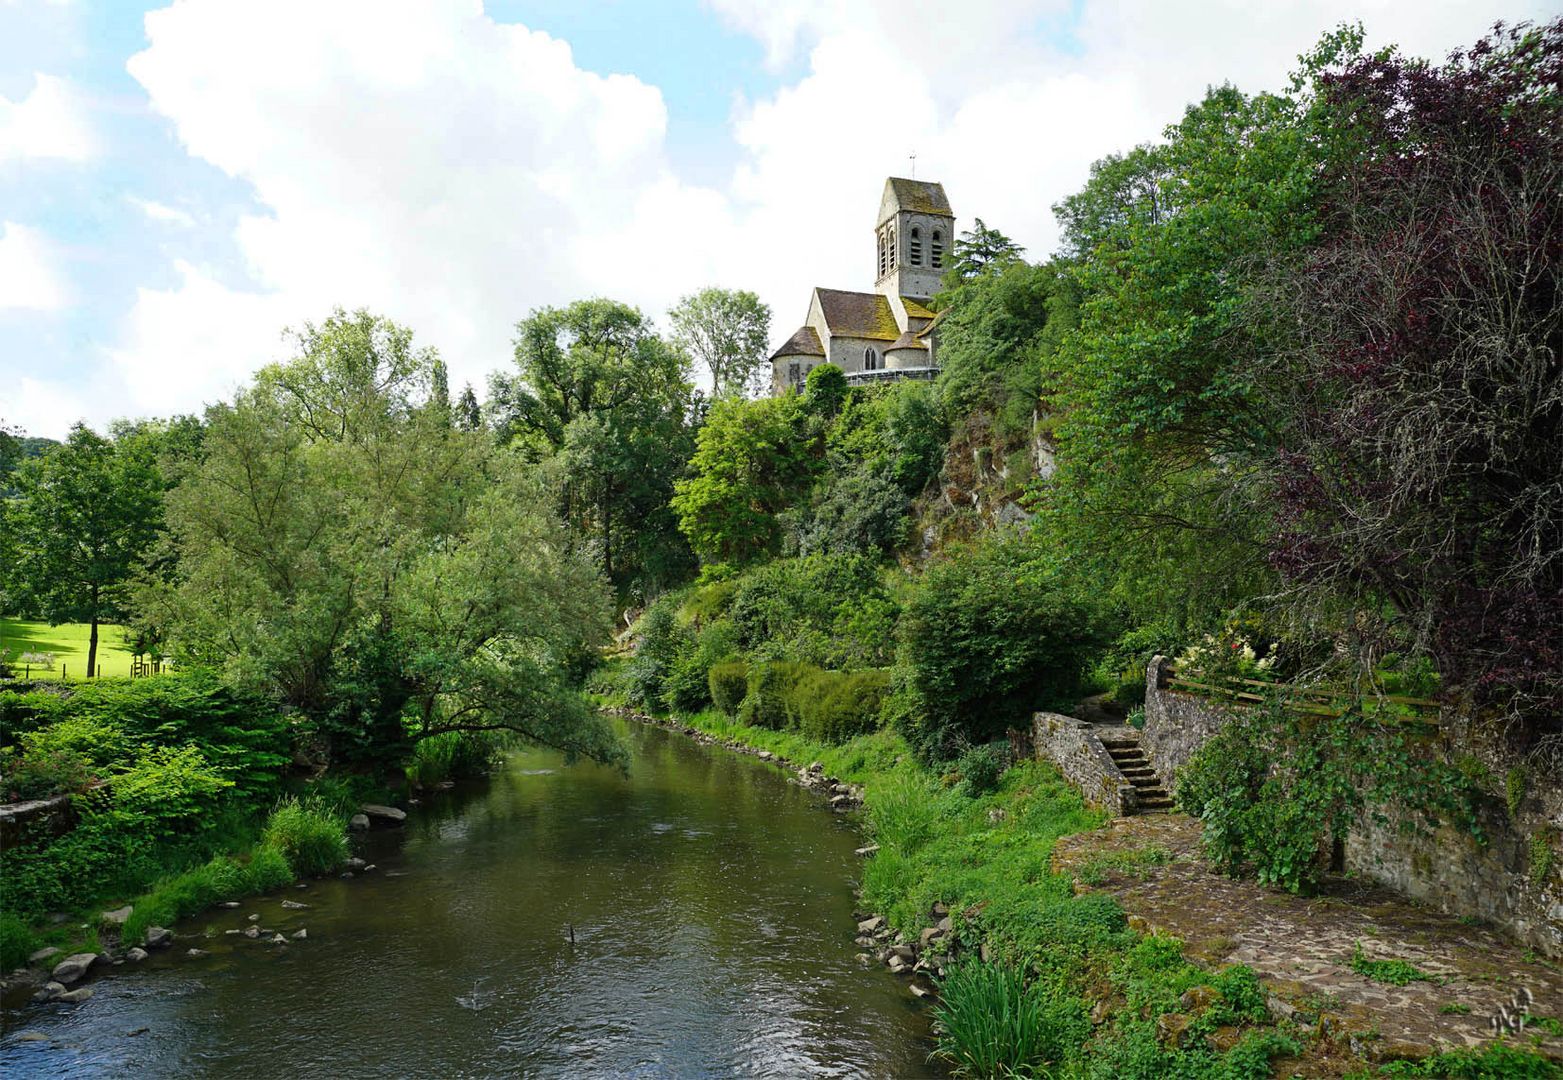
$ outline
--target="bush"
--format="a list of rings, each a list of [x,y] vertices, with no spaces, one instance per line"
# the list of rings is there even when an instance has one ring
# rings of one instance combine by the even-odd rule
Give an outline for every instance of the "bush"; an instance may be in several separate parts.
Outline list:
[[[1060,1060],[1090,1035],[1090,1023],[1082,1000],[1059,989],[1027,981],[1023,967],[970,961],[953,966],[939,983],[940,1000],[933,1010],[939,1053],[954,1064],[959,1074],[981,1077],[1031,1075]]]
[[[740,658],[715,664],[708,670],[708,688],[711,699],[716,708],[727,716],[736,716],[747,693],[748,685],[748,665]]]
[[[0,796],[9,801],[41,799],[64,793],[73,793],[85,790],[95,773],[89,760],[69,750],[60,750],[45,754],[31,753],[24,757],[18,756],[13,746],[0,752]]]
[[[37,946],[37,940],[26,923],[12,913],[0,913],[0,969],[11,971],[18,967],[25,965],[29,955]]]
[[[956,770],[961,776],[959,791],[970,799],[995,791],[1007,766],[1007,747],[1001,744],[991,743],[967,749],[958,760]]]
[[[796,727],[798,722],[796,690],[803,678],[820,670],[812,665],[774,660],[759,660],[749,666],[747,694],[742,703],[739,716],[743,723],[775,730],[784,730]]]
[[[888,711],[910,744],[927,762],[948,759],[963,744],[987,742],[1003,736],[1008,728],[1023,725],[1035,709],[1072,705],[1081,687],[1084,664],[1098,642],[1095,613],[1068,592],[1048,567],[1037,562],[1021,537],[994,535],[928,567],[906,600],[899,626],[894,676],[896,692]]]
[[[883,584],[879,562],[863,554],[817,555],[775,561],[748,573],[739,583],[727,611],[737,634],[737,648],[751,653],[763,650],[801,662],[843,668],[877,667],[889,663],[897,607]]]
[[[889,675],[888,671],[871,670],[847,672],[821,671],[804,674],[794,689],[793,694],[799,729],[808,737],[827,742],[840,743],[875,729],[883,701],[889,690]]]
[[[280,803],[267,820],[263,833],[263,842],[281,851],[294,873],[300,876],[318,876],[333,870],[344,862],[348,855],[348,844],[340,816],[316,806],[290,798]]]
[[[717,620],[706,625],[673,663],[664,683],[664,702],[670,710],[690,714],[701,711],[711,706],[708,673],[712,665],[733,655],[736,650],[736,632],[728,620]]]
[[[429,787],[451,779],[476,777],[487,773],[499,757],[504,743],[501,733],[450,731],[419,740],[414,745],[412,754],[404,770],[408,781],[419,786]]]
[[[206,910],[216,904],[276,889],[292,881],[294,876],[284,855],[277,847],[263,843],[254,849],[247,860],[222,855],[184,872],[166,877],[147,893],[134,901],[132,914],[123,928],[122,939],[127,943],[143,940],[147,926],[167,926]]]
[[[676,594],[665,594],[648,606],[636,623],[636,632],[640,643],[628,668],[626,688],[630,702],[637,707],[659,709],[663,707],[666,681],[680,655],[689,645],[689,631],[679,624],[677,616],[679,603]]]

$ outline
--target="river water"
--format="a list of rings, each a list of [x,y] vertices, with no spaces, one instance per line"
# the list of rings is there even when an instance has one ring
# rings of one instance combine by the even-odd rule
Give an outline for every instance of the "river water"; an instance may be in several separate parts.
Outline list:
[[[899,979],[856,963],[852,914],[860,834],[769,765],[659,729],[626,723],[622,732],[634,755],[629,775],[585,763],[567,767],[547,752],[517,754],[482,789],[438,797],[413,811],[405,828],[363,837],[361,853],[377,867],[354,878],[322,880],[181,925],[173,948],[90,981],[96,994],[80,1006],[49,1004],[8,1010],[0,1021],[0,1073],[8,1080],[31,1076],[236,1077],[916,1077],[936,1074],[926,1061],[927,1016]],[[308,930],[307,939],[279,947],[224,932],[248,926],[252,912],[269,931]],[[205,959],[186,958],[192,945],[211,951]],[[283,899],[307,903],[306,910],[284,910]]]

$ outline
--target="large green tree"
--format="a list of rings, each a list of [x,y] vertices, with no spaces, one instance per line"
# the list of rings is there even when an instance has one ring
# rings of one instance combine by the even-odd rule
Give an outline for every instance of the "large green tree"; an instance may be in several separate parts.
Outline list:
[[[623,595],[650,594],[686,573],[693,562],[667,508],[673,485],[691,454],[697,402],[689,377],[689,356],[661,337],[637,308],[596,298],[535,312],[517,326],[514,374],[498,373],[491,378],[489,406],[501,439],[536,460],[554,458],[561,506],[567,521],[594,545],[603,571]]]
[[[768,347],[771,311],[753,292],[710,287],[684,297],[669,313],[676,341],[691,355],[706,367],[712,376],[714,395],[742,394],[759,389]]]
[[[13,475],[15,493],[4,520],[12,549],[10,598],[23,609],[54,622],[84,622],[90,625],[86,673],[95,673],[100,625],[126,616],[127,584],[155,537],[161,520],[163,485],[154,456],[144,443],[131,439],[116,443],[77,423],[64,444],[45,456],[27,459]]]
[[[145,605],[183,659],[219,666],[239,682],[266,687],[300,710],[338,759],[391,762],[415,739],[452,730],[507,729],[546,745],[601,759],[613,758],[617,747],[606,727],[567,690],[567,677],[607,626],[606,592],[596,570],[554,516],[520,456],[495,449],[485,433],[455,429],[438,394],[435,355],[414,346],[410,332],[370,313],[337,314],[296,334],[297,357],[264,370],[233,402],[209,409],[201,463],[169,497],[169,526],[178,561],[177,581],[147,583]]]

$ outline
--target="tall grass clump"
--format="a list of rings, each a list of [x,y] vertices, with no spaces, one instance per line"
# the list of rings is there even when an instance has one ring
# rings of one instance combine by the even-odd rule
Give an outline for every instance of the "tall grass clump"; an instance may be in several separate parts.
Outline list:
[[[263,846],[271,846],[281,852],[294,873],[300,876],[313,876],[327,873],[342,864],[348,856],[348,845],[343,822],[338,814],[319,806],[290,797],[281,801],[269,817],[263,831]]]
[[[126,943],[143,941],[148,926],[168,926],[181,919],[196,915],[219,903],[270,891],[291,882],[295,876],[285,855],[274,845],[263,843],[252,850],[247,858],[221,856],[160,881],[150,892],[134,900],[132,913],[123,928],[122,938]]]
[[[933,1011],[937,1034],[937,1053],[952,1063],[958,1075],[984,1078],[1035,1075],[1062,1058],[1090,1035],[1090,1024],[1082,1000],[1027,980],[1023,967],[969,961],[952,967],[939,985],[940,999]]]
[[[0,969],[8,971],[25,964],[28,957],[37,945],[36,939],[25,921],[10,913],[0,913]]]
[[[502,740],[495,733],[452,731],[417,741],[405,770],[409,782],[426,787],[450,780],[481,776],[491,768],[503,748]]]

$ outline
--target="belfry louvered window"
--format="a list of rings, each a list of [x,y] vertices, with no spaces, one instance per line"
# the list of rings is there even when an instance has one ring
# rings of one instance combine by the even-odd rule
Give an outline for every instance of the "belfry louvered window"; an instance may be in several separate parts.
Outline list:
[[[920,229],[914,226],[910,231],[908,250],[909,263],[913,266],[922,266],[922,245]]]
[[[942,234],[941,230],[933,230],[931,238],[931,266],[936,269],[943,268],[943,257],[944,251]]]

